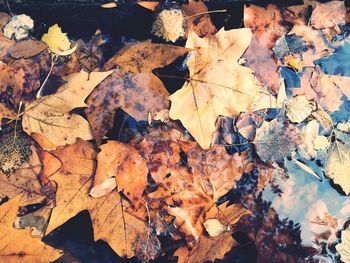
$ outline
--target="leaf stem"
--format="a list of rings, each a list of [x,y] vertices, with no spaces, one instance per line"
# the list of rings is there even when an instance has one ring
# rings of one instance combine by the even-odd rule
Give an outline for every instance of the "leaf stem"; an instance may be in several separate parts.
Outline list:
[[[215,13],[223,13],[227,12],[227,9],[223,9],[221,10],[217,10],[202,12],[189,16],[187,16],[187,19],[193,18],[194,17],[206,14]]]
[[[38,99],[42,97],[42,92],[44,87],[50,76],[55,65],[56,59],[57,61],[57,57],[56,55],[52,55],[51,58],[51,66],[49,71],[38,92],[36,98]]]

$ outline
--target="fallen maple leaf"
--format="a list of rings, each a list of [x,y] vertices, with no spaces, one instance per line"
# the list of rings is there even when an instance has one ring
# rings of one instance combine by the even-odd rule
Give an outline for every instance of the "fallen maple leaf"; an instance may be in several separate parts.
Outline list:
[[[12,225],[16,217],[21,196],[19,195],[11,200],[0,206],[0,241],[1,239],[0,248],[0,261],[5,262],[25,262],[29,263],[36,262],[52,262],[62,255],[62,251],[57,250],[45,244],[41,240],[30,236],[30,230],[23,230],[15,229]]]
[[[47,229],[46,234],[49,233],[82,211],[88,209],[91,204],[89,196],[89,192],[93,182],[93,177],[96,166],[96,152],[91,144],[80,139],[76,143],[68,146],[60,147],[56,150],[49,152],[54,156],[60,160],[62,164],[61,169],[49,178],[57,183],[56,205],[53,209]]]
[[[173,61],[179,56],[183,55],[189,50],[181,47],[152,43],[148,40],[140,43],[127,44],[113,57],[106,63],[104,69],[108,69],[116,68],[116,70],[110,77],[105,80],[92,92],[87,101],[88,107],[85,111],[97,143],[100,144],[104,135],[112,128],[116,109],[121,108],[138,121],[143,120],[147,120],[149,113],[153,114],[162,109],[168,108],[169,104],[168,99],[169,94],[161,80],[152,73],[153,69],[165,66]]]
[[[245,208],[240,204],[233,204],[229,205],[229,201],[226,201],[218,206],[214,206],[206,213],[205,218],[208,219],[212,219],[216,218],[217,219],[223,224],[228,226],[230,225],[234,227],[235,224],[239,221],[241,217],[252,214],[250,211]]]
[[[96,165],[96,152],[90,143],[80,139],[74,144],[62,147],[50,152],[63,163],[61,169],[49,178],[57,183],[56,205],[53,209],[46,232],[48,234],[71,218],[84,210],[89,210],[93,224],[95,241],[101,239],[108,242],[118,255],[125,257],[133,257],[132,244],[137,236],[145,232],[147,228],[145,223],[126,213],[126,201],[121,198],[119,193],[113,191],[100,198],[91,198],[89,194],[93,181]]]
[[[94,197],[100,197],[112,191],[116,186],[119,192],[123,192],[132,202],[137,201],[141,198],[143,192],[147,184],[147,177],[148,171],[145,159],[141,157],[137,151],[128,145],[115,141],[108,141],[107,143],[100,146],[101,151],[97,156],[97,168],[94,181],[94,185],[89,194]]]
[[[90,197],[89,203],[91,204],[88,210],[91,216],[94,232],[94,240],[105,240],[119,256],[129,258],[135,256],[134,243],[138,240],[140,236],[145,236],[148,230],[147,226],[144,222],[129,214],[125,211],[126,207],[127,201],[122,198],[118,192],[114,191],[102,197],[95,199]],[[150,241],[145,238],[145,242]]]
[[[195,245],[190,251],[187,247],[182,247],[175,251],[174,256],[178,256],[178,263],[192,263],[213,262],[218,259],[223,259],[225,254],[225,253],[229,252],[232,248],[239,245],[238,242],[233,239],[231,232],[225,232],[220,235],[216,237],[208,237],[203,234]]]
[[[250,29],[238,29],[227,31],[222,29],[212,37],[200,38],[194,33],[190,31],[186,46],[187,47],[195,50],[187,63],[190,73],[190,79],[186,82],[182,88],[170,96],[171,104],[169,116],[174,120],[179,119],[203,149],[208,149],[211,143],[213,134],[215,131],[215,124],[216,120],[219,115],[228,116],[232,116],[248,109],[254,98],[257,95],[258,89],[252,70],[236,63],[248,46],[251,40],[252,34]]]
[[[86,107],[84,100],[101,81],[110,75],[114,71],[109,71],[107,72],[94,72],[89,75],[87,72],[82,72],[69,75],[66,79],[67,83],[62,86],[56,94],[43,97],[27,105],[22,121],[24,131],[29,134],[36,133],[42,134],[52,143],[58,145],[71,144],[75,142],[77,137],[88,140],[93,138],[88,122],[80,115],[68,113],[73,109],[79,107]]]

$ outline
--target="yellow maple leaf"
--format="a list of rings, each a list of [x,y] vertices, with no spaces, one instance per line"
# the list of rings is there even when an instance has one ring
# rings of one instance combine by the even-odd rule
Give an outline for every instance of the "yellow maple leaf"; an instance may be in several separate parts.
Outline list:
[[[63,56],[69,55],[73,53],[76,49],[77,45],[71,48],[71,43],[67,36],[67,34],[62,32],[61,28],[56,24],[49,28],[48,33],[47,33],[43,35],[42,40],[45,44],[47,44],[51,52],[58,55]]]

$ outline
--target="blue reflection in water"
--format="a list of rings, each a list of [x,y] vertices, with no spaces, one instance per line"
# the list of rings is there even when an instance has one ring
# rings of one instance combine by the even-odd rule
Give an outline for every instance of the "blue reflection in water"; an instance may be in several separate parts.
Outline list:
[[[331,55],[327,57],[314,61],[314,63],[320,65],[321,68],[325,73],[333,75],[337,75],[350,76],[350,43],[346,42],[345,44],[335,50],[334,54]]]
[[[271,202],[271,206],[275,209],[281,219],[285,218],[301,224],[301,235],[302,245],[307,246],[312,246],[319,249],[321,248],[315,243],[325,243],[329,245],[333,244],[339,240],[336,236],[336,232],[342,229],[344,223],[350,215],[350,201],[348,197],[340,195],[336,190],[330,187],[330,183],[322,174],[322,169],[316,165],[316,161],[308,161],[305,163],[324,179],[321,181],[315,177],[301,169],[296,164],[291,161],[285,160],[285,167],[288,171],[289,178],[278,177],[274,179],[283,193],[279,195],[274,192],[270,185],[263,191],[263,199],[267,201]],[[328,258],[319,256],[324,262],[334,262],[335,254],[330,251],[327,251]],[[330,218],[334,218],[335,222],[332,226]]]

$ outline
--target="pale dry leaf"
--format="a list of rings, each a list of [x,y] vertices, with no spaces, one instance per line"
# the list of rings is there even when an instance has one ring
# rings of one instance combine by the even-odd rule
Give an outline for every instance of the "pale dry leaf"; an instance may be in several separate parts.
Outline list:
[[[251,69],[240,65],[237,62],[250,43],[252,34],[250,29],[245,28],[226,31],[222,29],[213,36],[209,36],[201,38],[191,31],[185,47],[195,50],[187,62],[188,67],[190,71],[190,79],[186,82],[182,88],[170,96],[171,104],[169,116],[174,120],[179,119],[203,149],[208,149],[211,143],[213,134],[216,130],[215,123],[218,116],[221,115],[230,117],[248,109],[257,94],[259,89],[257,85]]]
[[[227,226],[223,224],[217,219],[208,219],[204,222],[204,226],[208,234],[212,237],[216,237],[220,235],[225,231],[228,230],[228,226]]]
[[[42,134],[52,143],[56,145],[73,144],[76,140],[76,138],[81,138],[87,140],[93,139],[92,133],[89,124],[84,118],[79,115],[69,113],[72,109],[80,107],[86,107],[84,100],[101,81],[110,75],[114,71],[110,71],[106,72],[94,72],[90,74],[83,72],[71,74],[66,79],[67,83],[60,88],[56,94],[43,97],[27,105],[25,113],[23,115],[22,123],[24,131],[30,135],[34,133]]]
[[[329,143],[328,138],[324,136],[320,135],[322,136],[317,136],[313,142],[314,146],[314,149],[317,150],[324,150],[328,147]]]
[[[324,169],[327,176],[333,179],[334,183],[339,184],[343,190],[347,195],[350,193],[350,150],[349,146],[342,144],[341,142],[335,141],[333,145],[330,148],[328,154],[328,158],[325,165]]]
[[[290,100],[286,102],[286,115],[290,121],[296,123],[300,123],[304,121],[305,119],[311,115],[312,111],[316,109],[316,107],[315,103],[311,102],[304,96],[295,96],[290,99]]]
[[[345,263],[350,263],[350,230],[349,228],[344,230],[341,233],[341,239],[342,239],[341,243],[337,244],[335,247],[337,251],[340,255],[341,256],[341,260]]]
[[[298,151],[302,157],[309,160],[315,158],[315,154],[314,142],[316,139],[319,133],[319,123],[315,120],[311,120],[302,128],[301,133],[302,139],[302,143],[297,146],[298,147]]]

